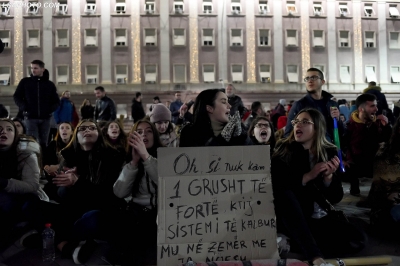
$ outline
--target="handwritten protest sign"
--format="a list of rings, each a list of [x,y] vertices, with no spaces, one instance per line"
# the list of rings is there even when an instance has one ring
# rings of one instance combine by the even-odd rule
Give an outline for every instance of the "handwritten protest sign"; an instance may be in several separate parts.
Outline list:
[[[278,258],[276,238],[276,225],[271,184],[269,146],[244,146],[241,147],[162,148],[158,150],[159,194],[158,233],[158,265],[176,265],[190,261],[227,261],[274,258]]]

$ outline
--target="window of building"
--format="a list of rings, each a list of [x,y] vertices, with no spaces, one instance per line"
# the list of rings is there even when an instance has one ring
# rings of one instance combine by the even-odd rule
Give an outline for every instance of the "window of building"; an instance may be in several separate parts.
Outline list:
[[[59,1],[59,5],[56,6],[56,13],[59,15],[64,15],[68,14],[68,5],[66,1],[64,2]]]
[[[295,4],[295,1],[287,1],[286,7],[288,15],[292,15],[297,14],[297,8]]]
[[[389,35],[390,36],[389,39],[389,48],[400,48],[400,33],[398,32],[390,32]]]
[[[84,42],[85,46],[90,46],[94,47],[98,45],[97,42],[98,41],[97,34],[97,29],[85,29],[85,36]]]
[[[349,10],[347,4],[348,3],[339,3],[339,14],[342,16],[346,16],[350,15]]]
[[[69,45],[69,33],[68,29],[57,29],[56,34],[56,47],[68,47]]]
[[[148,83],[156,83],[157,79],[157,65],[155,64],[148,64],[144,66],[145,78],[145,82]]]
[[[231,8],[232,14],[240,14],[242,12],[241,5],[241,4],[240,0],[232,0],[231,4]]]
[[[11,48],[11,41],[10,34],[10,30],[0,30],[0,38],[2,41],[4,45],[4,48]]]
[[[271,81],[271,66],[269,65],[263,64],[259,66],[259,70],[260,80],[261,83],[270,83]]]
[[[128,42],[127,33],[127,29],[115,29],[114,32],[115,33],[114,40],[114,46],[127,46]]]
[[[173,7],[174,5],[174,13],[176,13],[180,14],[184,13],[184,2],[182,1],[175,1]]]
[[[376,47],[376,43],[375,32],[371,31],[365,31],[364,34],[365,40],[364,47],[368,48],[372,48]]]
[[[211,14],[213,11],[213,4],[211,0],[203,0],[203,13],[207,14]]]
[[[128,80],[128,66],[126,65],[116,65],[115,68],[115,73],[116,83],[119,84],[126,84]]]
[[[271,46],[270,39],[270,30],[266,29],[260,29],[259,32],[259,46]]]
[[[173,45],[176,46],[185,46],[186,44],[186,38],[185,29],[173,29]]]
[[[153,14],[155,11],[155,2],[153,1],[147,1],[145,2],[144,11],[149,14]]]
[[[326,79],[325,70],[325,65],[321,64],[314,64],[313,67],[318,69],[323,73],[324,77],[324,79]]]
[[[400,15],[398,8],[397,10],[397,5],[395,4],[390,4],[389,7],[389,16],[391,17],[398,18]]]
[[[174,71],[174,80],[173,78],[174,83],[186,83],[186,65],[184,64],[174,64],[173,73]]]
[[[36,29],[31,29],[33,30],[27,30],[27,47],[32,48],[40,47],[40,30]]]
[[[231,67],[232,82],[235,83],[242,83],[243,81],[243,65],[239,64],[233,64]]]
[[[39,9],[40,7],[38,1],[29,1],[28,8],[27,6],[26,12],[27,14],[32,15],[37,15],[39,13]]]
[[[6,1],[1,1],[0,4],[0,16],[8,16],[9,14],[10,7],[10,3],[9,1],[5,2]]]
[[[322,5],[322,3],[320,2],[314,2],[313,5],[314,14],[315,16],[319,16],[323,14],[324,12]]]
[[[56,80],[58,85],[64,85],[68,84],[69,76],[69,69],[68,65],[58,65],[56,68]]]
[[[350,66],[348,65],[341,65],[340,68],[340,77],[341,83],[351,83],[350,68]]]
[[[96,12],[96,1],[94,0],[86,0],[86,4],[84,9],[84,13],[90,15],[95,14]]]
[[[212,64],[204,64],[203,67],[203,81],[206,83],[214,83],[215,81],[215,66]]]
[[[376,69],[376,67],[371,65],[367,65],[365,68],[366,82],[370,82],[372,81],[377,82]]]
[[[205,46],[213,46],[214,44],[214,38],[213,29],[203,29],[202,32],[202,45]]]
[[[0,85],[6,86],[10,85],[10,79],[11,71],[11,67],[6,66],[2,66],[1,68],[0,66]]]
[[[298,66],[296,65],[287,65],[287,72],[288,82],[291,83],[298,83],[299,78],[298,75]]]
[[[125,0],[117,0],[115,6],[114,11],[119,14],[125,14],[126,10],[126,5]]]
[[[289,29],[291,30],[286,30],[286,46],[297,47],[298,45],[298,41],[297,30]]]
[[[391,66],[390,69],[391,79],[392,83],[400,83],[400,66]]]
[[[98,82],[98,66],[96,65],[87,65],[86,68],[86,83],[89,84],[97,84]]]
[[[349,31],[339,31],[339,47],[351,47],[350,42],[350,35]]]
[[[243,42],[242,29],[231,29],[230,44],[232,46],[243,46]]]
[[[264,14],[264,15],[270,12],[269,8],[268,3],[267,1],[259,1],[259,10],[260,14]]]
[[[144,29],[144,45],[147,46],[157,46],[157,30],[153,28],[148,28],[150,29]]]
[[[325,35],[323,30],[313,30],[313,46],[316,47],[324,47],[325,45]]]
[[[375,12],[373,8],[372,4],[366,3],[364,6],[364,13],[366,17],[370,17],[375,16]]]

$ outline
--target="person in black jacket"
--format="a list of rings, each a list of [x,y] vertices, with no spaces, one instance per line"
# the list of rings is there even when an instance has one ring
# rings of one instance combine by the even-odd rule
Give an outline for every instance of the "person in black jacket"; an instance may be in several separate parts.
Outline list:
[[[344,194],[340,179],[335,175],[340,162],[337,156],[337,148],[325,138],[326,125],[324,117],[317,109],[302,109],[291,122],[294,128],[289,137],[278,142],[271,161],[271,174],[275,209],[277,220],[277,231],[291,238],[291,246],[297,246],[306,258],[314,265],[320,265],[324,263],[323,257],[327,256],[338,257],[357,252],[365,246],[365,235],[350,224],[333,219],[327,214],[329,206],[327,200],[332,204],[340,202]]]
[[[288,120],[285,129],[284,137],[288,137],[291,132],[293,128],[291,122],[294,118],[299,112],[301,110],[305,108],[314,108],[318,110],[322,113],[325,118],[327,128],[326,133],[326,137],[329,141],[333,141],[333,137],[334,125],[333,118],[337,118],[338,122],[339,136],[343,135],[344,131],[343,123],[339,119],[340,114],[337,102],[332,100],[333,96],[327,92],[321,89],[325,82],[323,73],[319,69],[313,68],[307,69],[307,77],[303,78],[306,83],[307,95],[302,98],[294,103],[289,112],[288,116]]]
[[[222,146],[233,146],[250,145],[250,140],[248,137],[243,125],[242,126],[239,111],[234,116],[230,116],[230,106],[227,95],[219,89],[209,89],[207,90],[203,90],[197,97],[194,104],[194,123],[183,127],[180,137],[180,147]]]
[[[131,111],[131,115],[134,122],[135,123],[145,117],[145,112],[143,108],[142,102],[142,94],[139,92],[138,91],[135,95],[135,97],[132,101]]]
[[[228,101],[231,106],[230,114],[233,115],[238,111],[239,111],[241,119],[246,111],[246,109],[243,104],[241,97],[237,96],[234,92],[235,89],[233,85],[232,84],[228,84],[225,91],[227,96],[228,96]]]
[[[60,103],[60,100],[58,96],[56,87],[53,82],[49,80],[49,72],[44,68],[45,64],[39,60],[35,60],[31,62],[31,69],[32,73],[30,77],[23,78],[19,83],[14,94],[14,100],[16,104],[23,112],[26,127],[27,131],[27,135],[31,135],[37,139],[43,149],[46,147],[50,130],[50,118],[52,114],[58,107]]]
[[[81,119],[93,119],[94,115],[94,108],[91,103],[88,99],[84,99],[84,100],[80,108],[81,115]]]
[[[7,110],[3,104],[0,104],[0,118],[8,118],[9,114],[8,110]]]
[[[106,95],[106,93],[104,87],[100,86],[99,86],[95,88],[95,95],[97,99],[96,101],[95,108],[94,117],[97,122],[112,121],[116,119],[116,109],[114,101]]]

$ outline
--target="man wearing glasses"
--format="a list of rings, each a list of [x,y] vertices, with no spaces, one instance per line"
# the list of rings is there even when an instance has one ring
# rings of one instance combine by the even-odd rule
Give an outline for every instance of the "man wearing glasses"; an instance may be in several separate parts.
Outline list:
[[[291,132],[293,128],[291,122],[299,111],[305,108],[314,108],[320,111],[324,115],[327,126],[326,138],[330,141],[333,141],[333,133],[334,129],[333,118],[337,118],[338,120],[339,135],[343,135],[343,124],[339,118],[340,114],[337,102],[332,100],[333,96],[329,93],[321,89],[325,83],[324,76],[320,70],[316,68],[311,68],[307,70],[306,78],[305,76],[304,80],[306,85],[307,94],[299,100],[294,102],[289,112],[284,137],[288,137]]]

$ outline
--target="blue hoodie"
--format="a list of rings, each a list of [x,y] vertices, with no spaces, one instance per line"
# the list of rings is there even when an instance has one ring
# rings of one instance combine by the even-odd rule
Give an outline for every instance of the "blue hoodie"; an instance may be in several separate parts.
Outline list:
[[[60,102],[60,106],[58,108],[54,113],[54,117],[57,124],[59,124],[63,122],[72,122],[73,118],[73,114],[74,106],[70,100],[66,98],[62,98]]]

